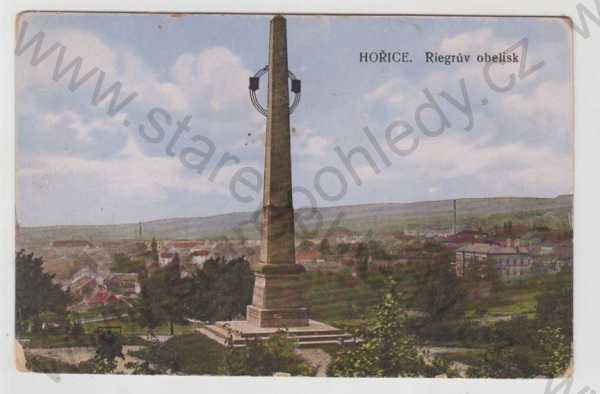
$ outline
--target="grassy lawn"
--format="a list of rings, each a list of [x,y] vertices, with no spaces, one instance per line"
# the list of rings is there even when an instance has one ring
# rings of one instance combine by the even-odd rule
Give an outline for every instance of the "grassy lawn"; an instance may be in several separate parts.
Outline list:
[[[535,317],[537,301],[537,297],[544,293],[555,279],[552,275],[547,275],[516,283],[501,283],[496,291],[490,298],[482,299],[471,299],[468,303],[466,313],[467,318],[493,317],[519,315],[525,315],[531,318]],[[487,310],[484,316],[477,316],[476,309],[483,309]]]
[[[312,272],[305,275],[306,299],[311,311],[311,318],[330,323],[341,320],[348,320],[367,319],[371,317],[374,311],[374,307],[380,303],[386,290],[387,275],[379,273],[370,273],[367,279],[363,280],[352,276],[350,272],[333,273],[329,272]],[[412,291],[414,284],[413,272],[405,270],[401,267],[396,269],[391,275],[400,285],[403,291]]]

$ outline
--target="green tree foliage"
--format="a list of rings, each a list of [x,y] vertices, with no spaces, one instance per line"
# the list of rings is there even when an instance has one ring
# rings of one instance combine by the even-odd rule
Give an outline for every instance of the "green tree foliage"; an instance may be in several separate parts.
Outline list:
[[[343,255],[351,251],[351,245],[347,243],[338,243],[336,246],[336,253],[339,255]]]
[[[103,374],[114,372],[117,366],[117,358],[124,359],[123,346],[120,336],[110,331],[99,331],[96,337],[97,345],[95,354],[92,360],[93,372]]]
[[[228,261],[221,259],[211,259],[205,262],[202,270],[196,271],[191,278],[181,278],[179,270],[179,259],[176,254],[173,262],[163,270],[158,271],[142,281],[142,288],[134,309],[135,320],[142,326],[147,328],[151,334],[161,323],[166,322],[170,323],[171,334],[174,335],[174,323],[183,322],[185,317],[203,320],[230,320],[245,314],[246,306],[251,303],[254,280],[254,276],[248,262],[241,258]]]
[[[503,230],[505,235],[512,235],[513,233],[513,225],[512,220],[510,220],[508,221],[503,223]]]
[[[176,254],[170,264],[162,270],[158,271],[151,276],[142,281],[142,290],[135,307],[135,317],[138,323],[143,326],[148,328],[150,332],[162,322],[168,322],[170,327],[170,334],[174,336],[174,324],[177,322],[183,322],[187,310],[188,302],[194,291],[192,280],[188,278],[181,278],[179,256]]]
[[[237,348],[229,347],[225,355],[224,364],[224,374],[229,375],[260,376],[270,376],[277,372],[285,372],[295,376],[313,376],[316,371],[305,362],[294,352],[295,344],[292,340],[286,338],[284,332],[273,336],[267,340],[252,340],[244,348]]]
[[[565,335],[568,339],[572,339],[573,313],[573,282],[572,269],[565,269],[564,271],[556,275],[546,290],[537,298],[536,315],[541,327],[547,327],[560,328],[563,335]]]
[[[364,243],[359,243],[357,247],[355,252],[354,263],[354,270],[359,278],[363,280],[366,280],[368,276],[369,264],[369,251],[367,247]]]
[[[326,256],[332,254],[331,249],[329,241],[327,238],[323,238],[319,244],[318,249],[318,251],[322,254],[320,255]]]
[[[461,316],[464,314],[466,298],[466,292],[460,280],[456,275],[450,262],[450,257],[446,253],[432,258],[429,262],[421,263],[417,268],[417,282],[416,291],[413,300],[413,306],[428,313],[431,321],[440,321],[447,318]]]
[[[536,376],[536,371],[534,368],[531,353],[525,352],[516,347],[494,347],[493,349],[486,352],[482,358],[469,372],[469,377],[482,378],[532,378]]]
[[[156,238],[153,237],[151,241],[151,252],[153,257],[158,261],[158,244]]]
[[[205,262],[202,270],[197,271],[192,278],[193,291],[188,304],[191,317],[202,320],[230,320],[245,315],[246,306],[251,303],[254,281],[254,275],[248,262],[243,257],[227,261],[220,259],[211,259]]]
[[[241,348],[225,347],[206,337],[201,335],[192,334],[175,336],[163,343],[155,341],[144,348],[130,353],[143,362],[127,363],[128,367],[133,369],[133,374],[157,374],[236,375],[250,375],[254,376],[271,375],[275,372],[287,372],[293,375],[314,375],[314,369],[304,362],[294,351],[294,343],[283,335],[277,335],[266,341],[249,341],[248,346]]]
[[[66,308],[71,301],[70,295],[62,290],[58,284],[53,283],[54,276],[44,272],[43,265],[43,259],[40,257],[34,257],[33,253],[27,254],[23,249],[16,253],[16,325],[17,333],[21,333],[33,325],[38,326],[40,314],[47,312],[52,312],[61,320],[66,321]]]
[[[154,336],[154,331],[160,324],[166,318],[161,303],[152,297],[157,295],[150,287],[153,283],[149,280],[147,278],[142,286],[140,294],[134,305],[134,318],[141,327],[146,327],[150,335]]]
[[[142,273],[145,268],[143,261],[132,260],[130,257],[125,254],[121,253],[116,253],[112,257],[111,271],[119,273]]]
[[[370,256],[375,259],[379,259],[386,260],[390,258],[390,257],[384,248],[381,242],[371,239],[366,244],[369,256]]]
[[[565,343],[564,338],[559,329],[538,329],[538,321],[521,316],[517,316],[507,321],[499,322],[493,326],[490,341],[492,345],[475,364],[468,374],[473,377],[508,378],[531,378],[542,375],[554,377],[565,371],[569,361],[570,346]]]
[[[300,251],[307,251],[312,249],[314,245],[313,244],[311,241],[305,239],[301,241],[297,248]]]
[[[542,352],[542,359],[539,366],[542,374],[548,377],[555,377],[563,375],[569,365],[572,355],[572,350],[571,341],[567,336],[563,335],[562,330],[558,328],[548,327],[538,330],[540,351]]]
[[[85,334],[85,330],[83,324],[81,324],[78,320],[74,319],[70,319],[68,329],[68,334],[75,339],[81,338],[86,335]]]
[[[408,333],[405,324],[405,317],[402,311],[399,297],[392,291],[386,295],[382,304],[377,307],[375,320],[364,328],[357,334],[363,341],[346,349],[339,351],[334,357],[327,373],[332,376],[349,377],[404,377],[429,376],[438,372],[427,366],[423,357],[417,347],[416,339]]]
[[[563,375],[569,365],[572,355],[572,273],[568,271],[554,277],[546,291],[538,297],[536,318],[515,317],[505,322],[497,322],[493,327],[490,342],[493,344],[469,374],[474,377],[511,378],[530,378],[538,376],[554,377]]]

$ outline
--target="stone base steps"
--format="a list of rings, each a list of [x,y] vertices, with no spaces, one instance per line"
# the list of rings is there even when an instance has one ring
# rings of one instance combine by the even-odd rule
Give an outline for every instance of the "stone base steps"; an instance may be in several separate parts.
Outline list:
[[[228,329],[226,325],[221,322],[203,326],[196,329],[196,332],[206,336],[224,346],[231,345],[234,347],[242,347],[255,340],[265,340],[271,337],[278,332],[276,329],[267,330],[261,329],[242,331],[238,330]],[[355,339],[351,335],[333,327],[316,330],[308,326],[306,330],[296,327],[291,330],[286,331],[285,334],[288,338],[296,340],[298,347],[315,347],[328,344],[335,344],[354,343]]]

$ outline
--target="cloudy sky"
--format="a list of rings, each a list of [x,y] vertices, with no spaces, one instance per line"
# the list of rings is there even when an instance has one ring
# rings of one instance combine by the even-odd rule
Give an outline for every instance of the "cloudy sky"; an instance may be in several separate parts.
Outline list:
[[[485,196],[553,196],[572,192],[572,136],[571,33],[562,19],[522,18],[338,17],[290,16],[288,20],[289,67],[302,82],[302,101],[291,118],[294,185],[308,190],[294,194],[295,206],[399,202]],[[268,16],[208,16],[44,14],[25,14],[19,22],[24,39],[16,58],[17,146],[17,215],[22,225],[95,224],[133,222],[172,217],[206,216],[234,211],[251,211],[260,206],[261,198],[250,166],[262,174],[265,119],[253,109],[248,98],[248,77],[267,63]],[[411,63],[360,63],[360,52],[409,51]],[[511,47],[521,63],[491,66],[488,71],[474,58],[478,53],[498,53]],[[424,63],[426,50],[443,54],[471,54],[471,62],[451,65]],[[122,84],[117,104],[133,93],[137,95],[112,117],[107,113],[112,96],[100,97],[115,81]],[[358,146],[368,152],[371,162],[361,152],[351,155],[352,176],[342,158]],[[39,62],[31,61],[36,44],[24,47],[40,31]],[[177,124],[189,116],[189,130],[176,135]],[[447,124],[439,136],[427,132],[443,125],[440,110]],[[78,68],[80,85],[70,85],[72,75]],[[508,85],[512,74],[515,83],[503,92],[492,87]],[[264,104],[266,81],[263,77],[260,93]],[[386,135],[387,128],[391,138],[404,134],[394,145]],[[428,93],[438,108],[429,105]]]

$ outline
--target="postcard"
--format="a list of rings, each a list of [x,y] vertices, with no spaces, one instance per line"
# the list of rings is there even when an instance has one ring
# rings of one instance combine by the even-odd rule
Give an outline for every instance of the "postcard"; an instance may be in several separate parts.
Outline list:
[[[561,17],[106,13],[30,12],[18,14],[15,46],[16,155],[15,354],[18,370],[38,373],[169,375],[476,378],[552,378],[573,374],[573,73],[572,24]]]

